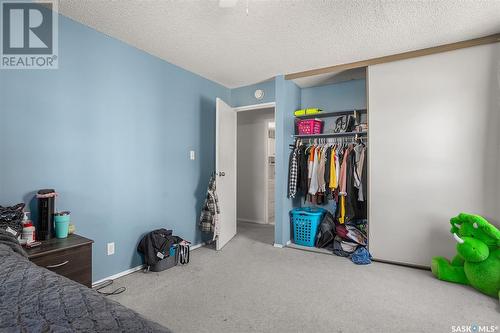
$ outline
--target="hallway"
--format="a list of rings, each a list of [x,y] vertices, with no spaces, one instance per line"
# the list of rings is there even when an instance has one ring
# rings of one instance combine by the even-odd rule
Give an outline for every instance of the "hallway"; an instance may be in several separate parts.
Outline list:
[[[259,224],[255,223],[243,222],[239,221],[237,225],[237,236],[252,241],[259,242],[264,244],[273,245],[274,243],[274,224]]]

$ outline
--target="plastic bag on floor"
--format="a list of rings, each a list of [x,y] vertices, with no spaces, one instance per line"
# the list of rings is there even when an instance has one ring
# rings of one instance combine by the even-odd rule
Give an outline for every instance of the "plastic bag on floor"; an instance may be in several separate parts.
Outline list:
[[[355,264],[362,265],[371,264],[371,259],[372,257],[368,250],[364,247],[358,247],[358,248],[352,255],[351,259]]]

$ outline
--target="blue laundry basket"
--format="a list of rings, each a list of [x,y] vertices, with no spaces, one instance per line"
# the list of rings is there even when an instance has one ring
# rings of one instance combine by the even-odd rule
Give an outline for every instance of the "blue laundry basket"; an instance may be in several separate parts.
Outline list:
[[[293,227],[293,232],[294,240],[295,244],[311,247],[315,247],[315,240],[319,225],[325,212],[325,210],[321,208],[313,207],[306,207],[302,208],[296,208],[290,211],[290,217]]]

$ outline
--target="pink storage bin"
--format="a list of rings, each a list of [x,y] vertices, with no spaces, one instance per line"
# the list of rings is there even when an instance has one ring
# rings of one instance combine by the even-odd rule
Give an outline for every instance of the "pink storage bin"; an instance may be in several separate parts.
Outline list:
[[[316,119],[308,119],[306,120],[298,120],[297,122],[298,134],[301,135],[321,134],[323,129],[323,121]]]

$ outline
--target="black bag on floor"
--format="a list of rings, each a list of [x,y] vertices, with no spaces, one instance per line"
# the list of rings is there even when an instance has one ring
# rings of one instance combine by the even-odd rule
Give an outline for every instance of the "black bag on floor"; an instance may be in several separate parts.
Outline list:
[[[172,246],[181,242],[182,238],[172,235],[172,230],[161,229],[157,229],[145,235],[142,239],[138,245],[137,250],[144,255],[144,259],[146,266],[150,267],[156,264],[160,261],[170,256],[170,249]]]
[[[164,258],[160,260],[155,264],[147,267],[147,270],[154,272],[160,272],[175,266],[179,263],[179,254],[177,246],[175,249],[175,254]]]
[[[328,246],[334,240],[335,234],[335,229],[334,218],[332,214],[327,210],[318,228],[318,233],[317,231],[315,246],[319,248],[323,248]]]

